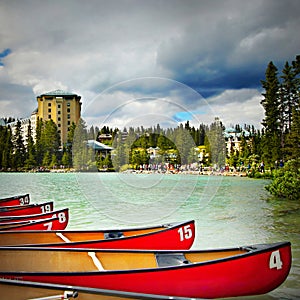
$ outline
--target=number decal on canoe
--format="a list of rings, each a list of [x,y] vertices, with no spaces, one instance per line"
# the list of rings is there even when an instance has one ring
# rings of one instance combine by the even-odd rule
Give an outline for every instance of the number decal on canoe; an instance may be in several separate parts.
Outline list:
[[[48,205],[41,206],[42,213],[46,213],[51,212],[51,205],[50,204],[46,204]]]
[[[25,197],[21,197],[19,200],[21,206],[22,205],[29,204],[29,199],[27,195]]]
[[[66,221],[66,217],[64,212],[62,212],[58,213],[58,216],[57,216],[59,220],[59,223],[65,223]],[[53,217],[56,217],[56,214],[54,214]]]
[[[187,226],[180,227],[178,230],[179,235],[180,237],[180,241],[185,241],[183,240],[188,239],[192,238],[192,228],[191,230],[190,225],[185,225]]]
[[[274,251],[271,254],[269,262],[269,268],[271,269],[276,268],[277,270],[282,269],[282,264],[283,266],[282,260],[281,262],[280,251],[278,250]]]
[[[52,222],[47,222],[49,223],[45,223],[44,225],[46,228],[46,230],[51,230],[52,228]]]

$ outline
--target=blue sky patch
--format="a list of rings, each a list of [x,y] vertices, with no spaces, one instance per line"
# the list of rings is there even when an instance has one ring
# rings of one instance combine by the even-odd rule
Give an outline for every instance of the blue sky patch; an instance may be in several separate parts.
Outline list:
[[[4,64],[2,61],[3,58],[7,56],[12,52],[11,49],[8,48],[4,50],[0,53],[0,66],[3,66]]]

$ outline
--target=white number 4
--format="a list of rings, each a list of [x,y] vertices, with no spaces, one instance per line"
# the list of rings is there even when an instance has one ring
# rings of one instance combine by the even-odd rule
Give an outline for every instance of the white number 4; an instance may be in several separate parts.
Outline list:
[[[269,262],[269,267],[270,269],[275,268],[278,270],[283,268],[282,267],[283,263],[282,263],[280,255],[280,251],[278,250],[274,251],[271,254]]]
[[[178,232],[180,236],[180,241],[183,241],[184,239],[188,239],[192,238],[192,228],[191,230],[190,225],[185,225],[187,226],[181,227],[178,229]]]

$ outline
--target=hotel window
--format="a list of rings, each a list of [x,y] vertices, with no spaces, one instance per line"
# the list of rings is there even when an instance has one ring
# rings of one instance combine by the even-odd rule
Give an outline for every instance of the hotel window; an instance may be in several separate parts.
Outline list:
[[[67,104],[68,108],[70,106],[70,102],[68,102]]]
[[[48,113],[51,113],[51,108],[49,108],[48,111]]]
[[[67,112],[70,113],[70,108],[67,108]]]
[[[59,110],[61,107],[61,105],[59,103],[58,106]]]
[[[70,119],[70,114],[68,114],[67,117],[67,119]]]
[[[61,111],[58,111],[59,116],[61,113]]]
[[[72,122],[68,121],[67,124],[70,125],[72,125],[70,123]]]
[[[48,103],[48,107],[51,107],[51,103]]]
[[[62,118],[58,117],[58,121],[61,121],[61,119]]]
[[[51,115],[48,115],[48,118],[51,119]]]
[[[58,127],[61,127],[61,124],[59,122]]]

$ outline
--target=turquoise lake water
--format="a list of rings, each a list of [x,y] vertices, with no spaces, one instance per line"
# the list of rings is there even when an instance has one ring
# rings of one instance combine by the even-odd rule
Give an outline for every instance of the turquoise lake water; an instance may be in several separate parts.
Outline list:
[[[239,177],[151,174],[88,173],[0,173],[0,198],[26,193],[30,193],[33,204],[53,200],[56,209],[68,207],[70,211],[70,220],[67,229],[96,229],[129,227],[161,224],[170,222],[194,219],[196,223],[196,238],[193,249],[201,249],[220,248],[281,241],[290,241],[292,245],[293,262],[290,274],[286,281],[277,289],[266,295],[251,297],[246,297],[242,299],[300,299],[300,201],[287,201],[272,199],[264,187],[269,181],[251,179]]]

